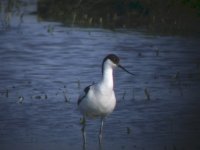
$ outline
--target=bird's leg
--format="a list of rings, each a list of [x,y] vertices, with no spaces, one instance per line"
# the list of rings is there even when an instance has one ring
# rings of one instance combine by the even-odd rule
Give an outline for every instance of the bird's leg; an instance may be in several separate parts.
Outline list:
[[[83,124],[81,131],[82,131],[83,143],[83,149],[86,149],[86,131],[85,133],[86,121],[85,117],[84,115],[82,122],[82,126]]]
[[[104,118],[102,116],[101,120],[101,124],[99,134],[99,145],[101,148],[102,144],[102,136],[103,128]]]

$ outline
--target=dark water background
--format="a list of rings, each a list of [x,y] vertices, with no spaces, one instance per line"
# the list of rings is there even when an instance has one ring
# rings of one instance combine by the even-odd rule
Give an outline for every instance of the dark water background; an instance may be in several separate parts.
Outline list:
[[[102,60],[108,53],[115,53],[121,58],[121,62],[127,69],[136,74],[134,78],[119,69],[114,72],[115,80],[115,89],[117,100],[117,106],[115,110],[107,119],[104,126],[103,145],[103,149],[152,150],[196,150],[200,149],[200,96],[199,92],[200,86],[200,43],[198,38],[188,37],[153,35],[143,32],[121,29],[113,31],[104,29],[92,28],[69,28],[54,22],[39,22],[35,15],[25,15],[23,19],[23,23],[19,24],[18,18],[13,18],[10,29],[0,31],[0,149],[44,149],[53,150],[58,149],[62,150],[67,149],[82,149],[82,140],[80,120],[81,116],[77,109],[77,98],[81,89],[93,82],[98,82],[101,77],[101,66]],[[101,121],[97,120],[89,120],[87,128],[87,149],[98,149],[98,132]],[[150,98],[148,101],[147,94]]]

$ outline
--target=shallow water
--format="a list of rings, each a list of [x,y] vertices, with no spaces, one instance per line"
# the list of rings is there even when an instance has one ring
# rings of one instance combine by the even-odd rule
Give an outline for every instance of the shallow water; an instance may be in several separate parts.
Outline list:
[[[200,138],[200,122],[199,118],[200,96],[199,92],[200,84],[200,44],[199,39],[190,37],[159,36],[130,30],[117,30],[113,31],[104,29],[86,28],[71,28],[65,27],[58,23],[50,22],[41,22],[37,21],[36,16],[25,15],[22,24],[13,23],[9,30],[1,30],[0,35],[0,149],[46,149],[50,150],[61,149],[82,149],[82,140],[80,120],[81,116],[77,109],[77,98],[80,92],[84,87],[93,82],[98,82],[101,77],[101,66],[102,60],[108,53],[115,53],[121,58],[121,62],[127,69],[135,74],[135,78],[118,69],[114,71],[115,81],[115,89],[117,100],[117,106],[114,112],[106,119],[104,128],[103,141],[103,149],[128,149],[140,150],[145,149],[150,150],[173,149],[196,150],[200,148],[199,140]],[[87,149],[98,149],[98,130],[101,122],[97,119],[88,121],[87,132]],[[145,93],[145,88],[150,97],[149,101]]]

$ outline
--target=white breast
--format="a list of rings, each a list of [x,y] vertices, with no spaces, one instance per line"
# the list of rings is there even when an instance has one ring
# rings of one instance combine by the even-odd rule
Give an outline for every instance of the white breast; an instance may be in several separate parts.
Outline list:
[[[116,103],[115,93],[114,93],[113,89],[104,88],[101,84],[98,84],[91,86],[89,91],[87,95],[82,101],[79,106],[80,109],[85,115],[90,116],[105,116],[109,114],[114,110]]]

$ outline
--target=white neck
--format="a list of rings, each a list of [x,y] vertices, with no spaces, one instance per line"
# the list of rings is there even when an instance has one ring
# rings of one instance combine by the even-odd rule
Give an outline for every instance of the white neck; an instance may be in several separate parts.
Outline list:
[[[103,70],[102,85],[103,85],[111,89],[113,89],[113,70],[112,66],[108,63],[106,62],[104,65]]]

